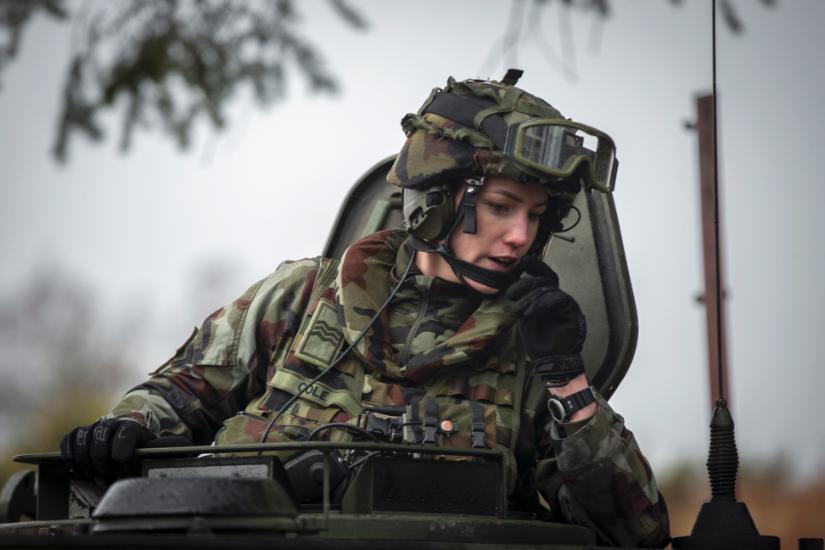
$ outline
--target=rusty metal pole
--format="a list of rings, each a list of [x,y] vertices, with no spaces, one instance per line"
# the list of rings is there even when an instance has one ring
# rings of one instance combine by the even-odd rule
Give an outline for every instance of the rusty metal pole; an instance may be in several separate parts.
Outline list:
[[[718,243],[715,236],[714,201],[718,199],[714,166],[715,149],[714,144],[713,95],[699,96],[696,101],[697,111],[696,127],[698,136],[700,189],[702,224],[705,287],[704,300],[706,315],[710,397],[710,410],[713,410],[717,400],[720,396],[717,382],[720,369],[724,386],[727,390],[724,397],[731,403],[731,391],[728,383],[725,321],[724,306],[725,293],[721,275],[722,271],[721,250],[717,250]],[[722,287],[717,290],[717,284]]]

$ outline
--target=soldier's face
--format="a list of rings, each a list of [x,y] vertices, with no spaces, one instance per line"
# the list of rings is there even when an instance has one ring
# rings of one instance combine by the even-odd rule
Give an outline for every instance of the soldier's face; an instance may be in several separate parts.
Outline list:
[[[477,221],[477,230],[476,234],[464,233],[461,229],[461,222],[451,236],[450,244],[457,258],[489,270],[505,272],[512,270],[518,261],[530,248],[538,232],[540,218],[547,206],[548,195],[544,188],[535,184],[526,184],[504,177],[492,177],[486,179],[476,203]],[[468,284],[476,290],[486,294],[497,293],[496,289],[466,278]],[[448,273],[457,281],[451,269]],[[458,205],[461,194],[456,199]]]

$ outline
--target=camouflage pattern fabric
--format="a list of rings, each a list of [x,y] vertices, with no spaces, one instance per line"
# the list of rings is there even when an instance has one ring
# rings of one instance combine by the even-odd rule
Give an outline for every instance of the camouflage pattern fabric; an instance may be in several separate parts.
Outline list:
[[[344,361],[307,389],[310,380],[354,340],[386,298],[411,257],[402,231],[383,231],[359,241],[346,251],[340,263],[318,258],[285,263],[235,301],[209,316],[172,358],[118,402],[108,417],[132,417],[159,435],[189,435],[197,444],[258,442],[269,420],[293,394],[306,389],[267,436],[267,442],[303,439],[314,429],[329,422],[357,423],[364,406],[399,405],[421,418],[434,411],[438,420],[451,420],[455,430],[437,432],[434,443],[446,447],[471,447],[474,441],[473,422],[481,416],[484,446],[501,450],[507,458],[512,506],[536,512],[538,494],[550,509],[542,512],[550,518],[590,526],[605,543],[628,545],[664,545],[668,536],[667,515],[646,462],[622,419],[600,398],[597,415],[566,437],[549,419],[544,386],[525,375],[524,360],[507,301],[502,297],[484,298],[459,285],[414,273],[404,282],[392,302]],[[342,440],[352,437],[343,430],[324,430],[317,439]]]
[[[388,183],[407,188],[426,188],[434,182],[455,181],[472,175],[505,176],[519,181],[526,179],[539,182],[546,187],[551,195],[571,204],[580,188],[578,181],[562,180],[546,175],[528,166],[522,165],[503,155],[486,134],[477,127],[467,127],[442,115],[426,112],[427,108],[438,94],[449,94],[470,99],[473,103],[487,107],[475,117],[480,120],[486,114],[498,114],[508,126],[534,117],[565,120],[563,115],[549,103],[517,87],[493,81],[466,80],[458,81],[450,77],[443,89],[435,88],[416,114],[410,113],[401,122],[407,139],[387,176]]]

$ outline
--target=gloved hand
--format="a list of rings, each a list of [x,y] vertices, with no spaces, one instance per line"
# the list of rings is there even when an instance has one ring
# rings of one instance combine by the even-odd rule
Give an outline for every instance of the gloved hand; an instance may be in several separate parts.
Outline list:
[[[132,458],[136,449],[144,446],[151,441],[156,440],[157,436],[137,421],[119,418],[100,420],[91,425],[78,427],[63,437],[60,446],[61,457],[73,473],[84,476],[110,479],[114,477],[119,466]]]
[[[574,377],[585,372],[581,353],[586,334],[586,321],[577,303],[570,295],[559,289],[559,279],[556,273],[542,261],[531,256],[522,258],[521,266],[524,270],[524,275],[507,289],[506,297],[513,301],[512,313],[517,318],[524,347],[532,374],[540,376],[547,387],[563,386]]]

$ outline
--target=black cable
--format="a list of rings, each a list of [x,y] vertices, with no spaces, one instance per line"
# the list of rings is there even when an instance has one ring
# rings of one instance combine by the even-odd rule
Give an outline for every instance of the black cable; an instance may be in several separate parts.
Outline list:
[[[557,234],[564,233],[570,231],[576,227],[580,223],[582,219],[582,214],[580,210],[576,207],[574,205],[570,205],[570,209],[574,210],[577,214],[577,218],[575,222],[570,226],[566,228],[562,227],[562,229],[558,231],[555,231],[552,233]]]
[[[314,384],[330,371],[358,344],[381,313],[388,305],[401,286],[408,276],[416,256],[416,252],[413,250],[404,272],[397,283],[384,302],[369,321],[366,326],[353,342],[332,361],[329,366],[324,369],[307,384],[304,389],[295,394],[282,406],[274,417],[270,420],[258,443],[265,443],[268,436],[277,421],[289,407],[291,407],[303,393],[312,388]],[[262,456],[263,449],[257,453]]]
[[[354,425],[341,422],[335,422],[333,423],[329,423],[318,427],[309,434],[305,440],[306,441],[311,441],[319,432],[329,429],[339,429],[365,436],[375,442],[380,443],[380,440],[374,436],[374,435],[359,427]]]
[[[363,465],[363,463],[370,458],[376,455],[381,454],[381,451],[369,451],[362,457],[358,459],[351,464],[347,465],[347,468],[351,470]]]

